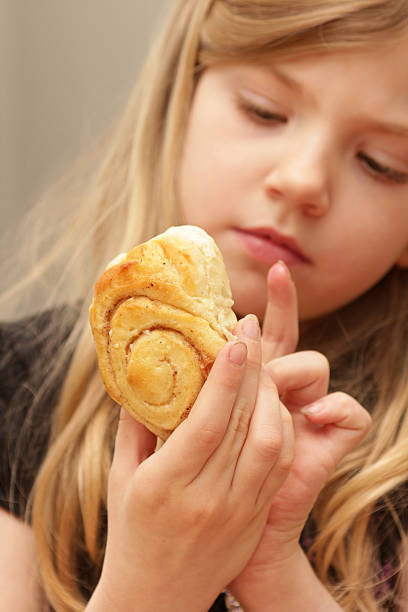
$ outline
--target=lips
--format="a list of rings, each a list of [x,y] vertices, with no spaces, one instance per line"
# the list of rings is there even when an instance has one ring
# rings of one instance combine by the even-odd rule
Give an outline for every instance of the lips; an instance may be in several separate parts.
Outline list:
[[[280,260],[289,266],[304,264],[310,264],[311,260],[307,257],[294,238],[280,234],[272,228],[261,228],[242,229],[238,228],[235,230],[238,238],[245,251],[254,259],[270,266]]]

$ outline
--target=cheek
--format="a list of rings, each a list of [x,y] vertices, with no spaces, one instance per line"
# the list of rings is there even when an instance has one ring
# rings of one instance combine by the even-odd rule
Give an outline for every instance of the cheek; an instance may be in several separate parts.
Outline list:
[[[245,278],[245,282],[243,282],[242,273],[233,270],[229,275],[234,301],[234,309],[239,319],[249,313],[255,314],[261,322],[264,317],[267,300],[267,292],[266,275],[253,274],[249,273]]]
[[[188,131],[178,178],[178,198],[183,217],[183,222],[192,225],[202,225],[202,217],[205,213],[207,205],[211,205],[211,198],[208,197],[206,186],[210,184],[210,164],[206,162],[207,155],[205,149],[205,143],[197,131],[193,122]]]
[[[178,184],[178,194],[180,207],[183,217],[183,222],[202,227],[211,233],[211,228],[217,227],[223,220],[228,218],[229,212],[232,208],[231,178],[228,173],[228,169],[222,163],[222,159],[218,162],[215,153],[209,153],[198,143],[187,143],[185,155],[181,168]]]
[[[321,316],[337,309],[351,302],[377,284],[396,262],[397,254],[393,249],[386,249],[385,241],[375,245],[371,242],[365,246],[357,245],[354,250],[350,244],[336,256],[332,254],[315,270],[306,275],[294,270],[293,275],[298,292],[300,317],[304,319]]]
[[[195,225],[201,227],[211,233],[220,221],[224,209],[218,205],[216,200],[210,189],[205,188],[206,181],[192,181],[185,183],[180,193],[180,207],[182,215],[182,222],[189,225]]]

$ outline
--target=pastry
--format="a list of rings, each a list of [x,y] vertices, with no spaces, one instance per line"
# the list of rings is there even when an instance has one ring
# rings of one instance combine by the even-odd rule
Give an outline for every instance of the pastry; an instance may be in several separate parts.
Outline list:
[[[99,368],[107,391],[112,398],[164,441],[188,414],[221,347],[232,338],[236,320],[229,282],[221,254],[213,239],[203,230],[194,226],[179,226],[172,228],[116,258],[96,282],[93,301],[90,310],[90,321],[96,348]]]

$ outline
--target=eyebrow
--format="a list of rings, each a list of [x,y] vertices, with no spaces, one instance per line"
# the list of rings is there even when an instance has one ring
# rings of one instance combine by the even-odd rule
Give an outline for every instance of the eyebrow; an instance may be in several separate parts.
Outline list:
[[[372,130],[395,135],[408,137],[408,125],[404,125],[392,122],[373,120],[367,120],[362,117],[361,121],[367,122]],[[267,70],[281,82],[290,89],[299,94],[305,93],[303,87],[299,82],[280,70],[274,66],[266,66]]]
[[[375,121],[371,121],[370,124],[373,129],[382,132],[399,136],[403,136],[408,137],[408,126],[403,125],[390,122]]]
[[[274,66],[266,66],[267,70],[279,80],[286,86],[291,89],[298,93],[302,93],[303,89],[302,85],[297,81]]]

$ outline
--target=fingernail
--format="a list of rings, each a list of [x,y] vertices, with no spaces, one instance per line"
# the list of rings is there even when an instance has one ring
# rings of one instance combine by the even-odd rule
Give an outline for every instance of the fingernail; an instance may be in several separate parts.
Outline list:
[[[290,270],[289,269],[285,262],[281,260],[279,260],[274,264],[272,266],[270,270],[275,276],[276,274],[280,276],[287,277],[293,282],[293,281]]]
[[[278,271],[285,274],[286,276],[288,273],[288,268],[285,263],[281,260],[278,260],[277,262],[272,265],[271,269],[273,269],[273,271]]]
[[[246,345],[242,342],[238,342],[231,345],[229,352],[229,358],[231,362],[237,365],[241,365],[245,362],[247,353],[247,349]]]
[[[301,411],[304,414],[316,414],[321,411],[324,407],[324,403],[321,401],[317,401],[315,402],[302,408]]]
[[[254,339],[258,339],[260,335],[260,331],[258,319],[255,315],[248,315],[245,319],[243,323],[243,331],[245,335],[249,338]]]

